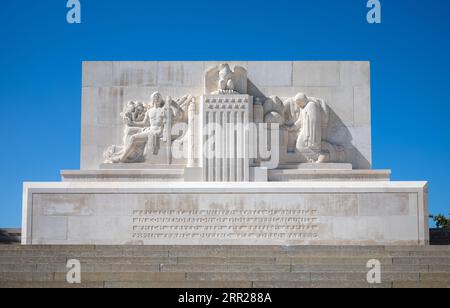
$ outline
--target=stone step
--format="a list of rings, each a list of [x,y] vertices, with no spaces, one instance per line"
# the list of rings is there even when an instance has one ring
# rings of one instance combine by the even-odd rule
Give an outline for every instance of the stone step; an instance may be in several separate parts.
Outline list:
[[[81,268],[82,272],[351,272],[368,272],[365,264],[354,265],[342,264],[300,264],[288,265],[266,264],[121,264],[99,263],[81,263]],[[38,264],[15,264],[0,264],[0,272],[48,272],[67,272],[66,263]],[[408,272],[431,273],[450,273],[450,265],[390,265],[382,265],[382,272]]]
[[[450,258],[446,257],[394,257],[392,260],[393,264],[418,264],[427,265],[425,264],[432,265],[449,265],[450,263]]]
[[[10,258],[36,259],[41,258],[51,258],[58,259],[71,257],[75,257],[87,259],[110,259],[114,258],[119,259],[137,259],[142,258],[163,259],[193,259],[197,260],[202,259],[217,260],[224,259],[248,259],[260,259],[264,258],[273,262],[274,260],[295,259],[322,258],[342,258],[365,259],[369,257],[375,257],[387,259],[400,258],[442,258],[440,259],[450,258],[450,254],[442,253],[408,253],[404,252],[386,253],[350,253],[346,254],[336,253],[321,253],[283,252],[249,251],[237,251],[219,252],[205,251],[201,252],[183,251],[172,252],[168,251],[136,252],[82,252],[70,251],[48,252],[39,251],[35,252],[0,252],[0,260]]]
[[[98,288],[105,288],[105,283],[103,282],[84,283],[78,284],[71,284],[52,281],[44,282],[32,282],[28,281],[12,282],[6,282],[0,281],[0,289],[7,289],[28,288],[33,289],[50,288],[54,289],[55,288],[91,288],[89,289]]]
[[[90,272],[88,273],[82,273],[82,280],[84,283],[89,282],[102,282],[106,281],[113,282],[122,282],[145,281],[159,282],[186,281],[186,273],[173,273],[151,272]],[[5,272],[0,274],[0,282],[51,282],[53,281],[66,283],[66,272],[31,272],[33,273],[25,272]]]
[[[18,250],[16,251],[8,251],[0,252],[0,257],[69,257],[73,258],[92,257],[150,257],[156,257],[161,258],[169,256],[169,251],[150,251],[146,252],[136,251],[39,251],[41,250],[33,251],[24,251]]]
[[[303,273],[283,272],[175,272],[93,272],[89,273],[81,273],[83,283],[100,282],[134,282],[138,281],[143,282],[184,282],[188,281],[201,282],[281,282],[309,282],[332,281],[357,282],[366,282],[366,272],[307,272]],[[382,282],[399,282],[403,281],[410,282],[450,282],[450,273],[445,273],[391,272],[382,272]],[[57,282],[66,283],[66,273],[61,272],[51,273],[45,273],[39,272],[33,273],[11,272],[9,273],[0,273],[0,282]]]
[[[248,289],[253,287],[253,282],[198,282],[192,281],[170,282],[132,281],[134,282],[94,282],[78,284],[70,284],[52,281],[50,282],[0,282],[0,289],[3,288],[179,288],[198,289],[221,288],[228,288]]]
[[[400,281],[386,282],[379,284],[370,284],[362,282],[334,281],[306,282],[286,282],[283,281],[279,282],[253,282],[253,288],[322,288],[450,288],[450,282],[443,282],[421,281]]]
[[[232,257],[228,258],[220,257],[147,257],[81,257],[76,259],[83,265],[124,265],[128,264],[135,265],[184,265],[188,266],[193,265],[244,265],[248,264],[253,265],[294,265],[318,265],[342,265],[365,266],[370,258],[352,257],[288,257],[273,258],[269,257]],[[421,265],[450,266],[450,258],[436,257],[402,257],[384,258],[377,258],[383,266],[396,265]],[[0,257],[0,269],[5,265],[11,265],[16,264],[20,265],[47,264],[58,264],[65,265],[69,259],[73,259],[73,256],[61,257],[45,257],[39,256],[37,257]]]
[[[323,272],[301,273],[218,273],[210,273],[205,272],[201,273],[187,273],[187,280],[202,281],[287,281],[343,281],[366,282],[367,276],[367,272],[355,272],[351,273],[341,272]],[[398,273],[392,272],[382,272],[382,282],[403,281],[450,281],[450,273],[429,273],[407,272]]]
[[[356,273],[361,272],[366,274],[368,270],[365,265],[330,265],[293,265],[291,269],[292,272],[318,272],[316,273],[325,272],[335,272]],[[429,265],[382,265],[381,269],[383,273],[384,272],[407,272],[426,273],[431,271]],[[450,268],[435,268],[435,272],[450,272]]]
[[[200,258],[192,257],[167,258],[141,257],[82,257],[77,259],[84,265],[92,266],[97,265],[101,266],[110,265],[181,265],[187,266],[204,265],[218,266],[223,265],[250,265],[303,266],[310,265],[323,266],[334,265],[365,266],[370,258],[338,257],[319,257],[315,258],[309,257],[280,258],[256,257],[234,257],[228,258],[216,257]],[[450,258],[434,257],[428,257],[424,258],[418,257],[398,257],[394,258],[377,258],[383,266],[395,265],[440,266],[450,266]],[[27,266],[39,264],[43,265],[48,264],[56,264],[65,265],[72,256],[66,257],[41,257],[0,257],[0,270],[6,265],[10,266],[15,264]]]
[[[230,246],[212,247],[208,246],[202,247],[197,247],[187,246],[183,247],[161,246],[125,246],[121,247],[113,246],[18,246],[6,249],[0,249],[0,257],[24,257],[33,256],[54,257],[71,255],[77,257],[169,257],[258,257],[262,254],[267,256],[276,257],[319,257],[338,256],[347,257],[367,257],[371,256],[384,257],[405,257],[409,256],[424,257],[430,256],[437,257],[450,257],[450,250],[445,246],[433,246],[432,248],[418,247],[411,248],[403,247],[396,248],[392,247],[330,247],[322,246],[290,247],[280,247],[276,246],[272,247],[248,247]]]
[[[0,288],[17,286],[42,288],[65,287],[87,287],[91,288],[128,287],[232,288],[271,287],[343,287],[360,288],[425,287],[450,286],[450,250],[448,246],[416,247],[347,246],[343,247],[329,246],[298,246],[290,247],[268,246],[83,246],[3,246],[0,249]],[[66,263],[68,259],[78,259],[82,266],[82,285],[68,285],[66,281]],[[382,284],[371,285],[366,282],[367,270],[366,265],[369,259],[378,259],[382,265]]]
[[[450,246],[169,246],[165,245],[145,246],[134,246],[130,245],[118,246],[105,246],[83,245],[72,245],[68,246],[64,245],[31,245],[27,246],[15,245],[0,245],[0,252],[5,250],[40,251],[48,250],[53,251],[119,251],[149,251],[172,250],[213,250],[217,251],[224,250],[248,250],[271,251],[312,251],[316,252],[325,251],[368,251],[372,252],[407,251],[450,251]]]
[[[226,258],[222,257],[177,257],[178,264],[242,264],[246,263],[255,264],[279,264],[283,265],[306,264],[356,264],[354,265],[367,264],[369,258],[351,257],[274,257],[230,257]],[[393,258],[387,258],[383,257],[378,259],[383,264],[393,264]],[[407,260],[409,260],[408,256]]]
[[[113,264],[176,264],[178,259],[179,258],[157,257],[90,257],[79,257],[75,258],[83,264],[106,264],[104,263]],[[41,256],[37,257],[0,257],[0,264],[26,264],[30,263],[35,264],[44,264],[46,263],[53,264],[57,263],[66,264],[68,259],[74,259],[73,255],[68,255],[63,257],[45,257]]]
[[[18,250],[16,251],[4,251],[0,252],[0,257],[70,257],[74,258],[105,257],[160,257],[158,258],[167,257],[221,257],[225,258],[234,257],[259,257],[262,255],[275,258],[288,257],[359,257],[374,258],[397,257],[437,257],[450,258],[450,252],[443,251],[427,252],[409,252],[405,251],[383,252],[359,251],[344,252],[336,251],[273,251],[243,250],[172,250],[150,251],[57,251],[24,251]]]
[[[84,274],[84,272],[161,272],[161,264],[102,264],[101,263],[95,264],[91,264],[81,263],[81,270]],[[4,264],[0,265],[0,271],[5,273],[10,272],[45,272],[50,273],[57,272],[66,273],[68,270],[65,263],[56,263],[52,264]]]
[[[403,282],[393,282],[393,288],[422,288],[450,288],[450,281],[427,281],[411,282],[407,282],[401,281]]]
[[[253,288],[271,289],[278,288],[307,288],[311,289],[322,288],[360,288],[393,288],[394,282],[386,282],[379,284],[369,284],[366,282],[340,281],[258,281],[253,283]]]
[[[379,284],[372,284],[357,282],[330,281],[310,282],[286,282],[282,281],[276,282],[212,282],[196,282],[192,281],[178,282],[160,282],[137,281],[133,282],[96,282],[77,284],[63,284],[59,282],[0,282],[0,288],[92,288],[186,288],[190,289],[227,288],[237,288],[241,289],[258,288],[450,288],[450,282],[418,281],[401,281],[387,282]]]

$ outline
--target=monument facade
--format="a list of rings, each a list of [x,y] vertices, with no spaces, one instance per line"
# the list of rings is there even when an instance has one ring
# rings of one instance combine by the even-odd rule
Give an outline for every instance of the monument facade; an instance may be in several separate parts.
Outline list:
[[[225,62],[83,62],[83,81],[81,171],[61,171],[62,183],[24,183],[23,244],[35,244],[236,245],[423,245],[429,243],[428,229],[427,182],[391,182],[389,170],[371,170],[370,65],[366,62]]]

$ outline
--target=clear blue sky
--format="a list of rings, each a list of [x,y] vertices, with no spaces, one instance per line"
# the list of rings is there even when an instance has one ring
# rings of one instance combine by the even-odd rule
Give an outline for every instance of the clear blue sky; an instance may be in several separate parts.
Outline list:
[[[0,153],[1,170],[0,179],[0,227],[20,227],[22,188],[22,181],[59,181],[59,169],[79,169],[79,159],[81,111],[81,61],[86,60],[327,60],[370,60],[372,64],[372,116],[374,169],[392,168],[394,180],[430,180],[430,208],[433,213],[450,213],[449,157],[450,147],[450,0],[382,0],[382,25],[371,25],[366,22],[366,0],[318,0],[210,1],[82,0],[82,25],[69,25],[66,21],[66,0],[1,0],[0,5],[0,71],[1,137],[3,147]]]

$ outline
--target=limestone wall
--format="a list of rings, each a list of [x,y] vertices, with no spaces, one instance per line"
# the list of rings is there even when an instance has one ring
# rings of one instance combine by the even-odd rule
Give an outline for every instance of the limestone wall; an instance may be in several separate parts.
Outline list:
[[[224,62],[83,62],[82,103],[81,170],[97,170],[103,161],[103,153],[108,146],[122,143],[123,135],[123,123],[119,115],[127,101],[149,101],[153,91],[160,91],[163,96],[181,97],[188,94],[198,97],[204,93],[204,73],[211,67]],[[370,75],[370,64],[366,62],[240,62],[228,61],[230,66],[239,65],[248,70],[248,94],[262,98],[271,96],[290,97],[301,91],[310,96],[324,98],[331,109],[331,115],[328,140],[346,148],[348,162],[352,163],[355,169],[371,169]]]

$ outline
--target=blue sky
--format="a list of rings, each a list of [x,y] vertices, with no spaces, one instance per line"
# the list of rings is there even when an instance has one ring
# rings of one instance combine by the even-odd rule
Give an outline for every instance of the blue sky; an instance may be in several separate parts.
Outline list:
[[[1,139],[4,145],[0,153],[1,170],[0,179],[0,227],[20,227],[21,215],[22,181],[59,181],[59,169],[79,169],[81,108],[81,60],[364,60],[370,60],[372,64],[372,104],[373,164],[376,169],[392,168],[394,180],[428,180],[430,184],[430,210],[434,213],[450,213],[449,177],[450,171],[450,107],[448,90],[450,86],[450,0],[382,0],[382,25],[371,25],[366,22],[366,0],[334,1],[330,0],[208,1],[82,0],[82,25],[69,25],[66,21],[66,0],[2,0],[0,4],[0,69]]]

